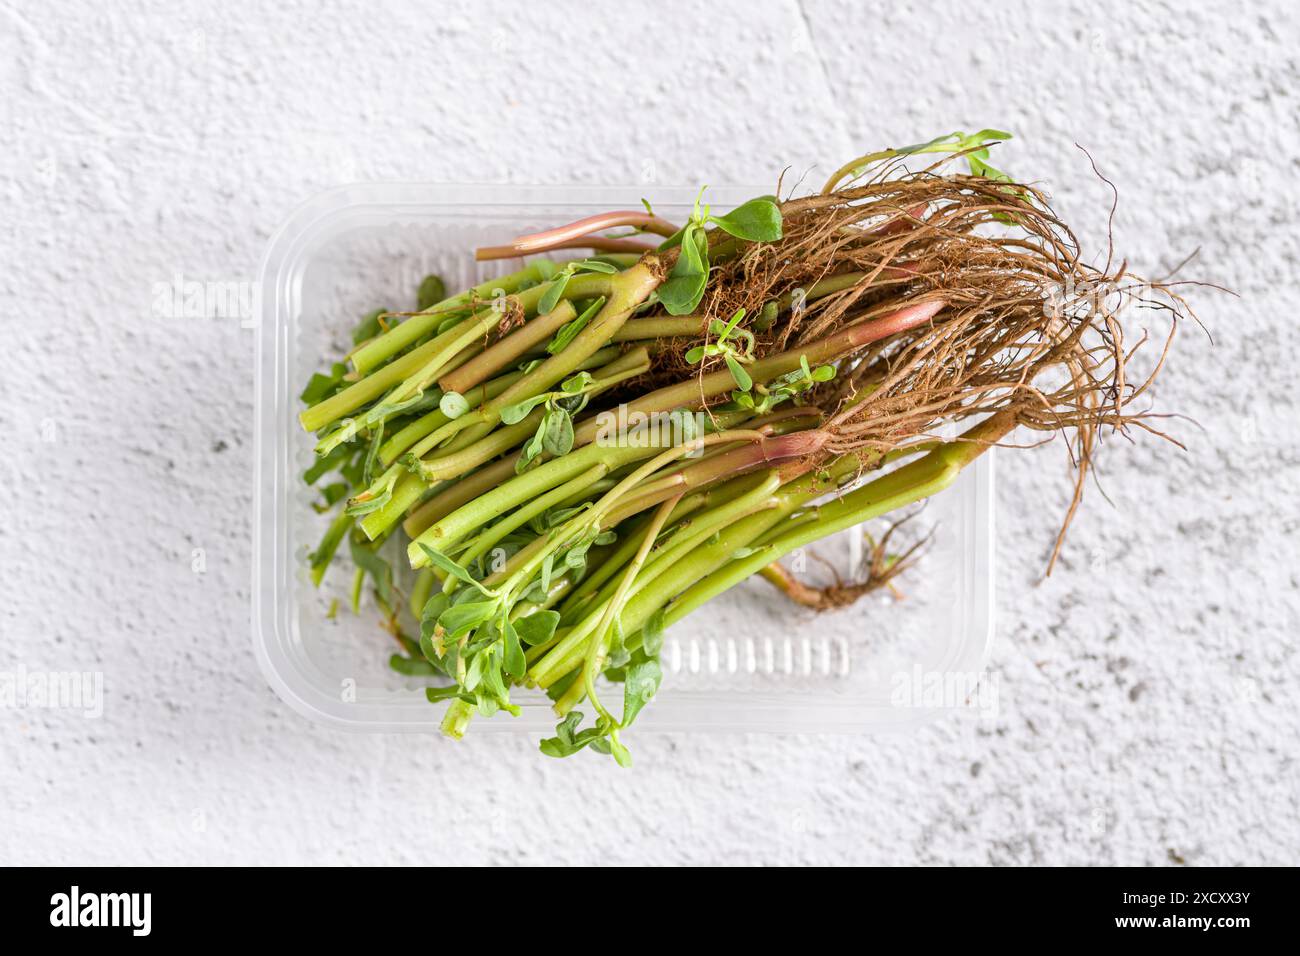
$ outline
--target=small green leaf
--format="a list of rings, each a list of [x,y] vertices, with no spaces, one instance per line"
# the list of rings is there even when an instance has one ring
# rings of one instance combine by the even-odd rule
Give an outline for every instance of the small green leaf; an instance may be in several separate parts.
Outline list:
[[[601,309],[607,301],[605,297],[601,296],[585,309],[579,316],[562,327],[547,347],[547,352],[553,355],[563,351]]]
[[[595,381],[592,375],[586,371],[582,371],[561,382],[561,391],[569,395],[575,395],[580,393],[589,387]]]
[[[446,592],[440,591],[431,595],[422,608],[420,615],[422,648],[424,639],[427,637],[431,639],[438,619],[451,603]]]
[[[619,271],[618,268],[610,263],[596,259],[586,259],[574,263],[574,268],[590,272],[606,274],[615,274]]]
[[[319,489],[322,496],[322,505],[312,505],[320,514],[328,510],[348,493],[350,486],[345,482],[333,482]]]
[[[439,646],[434,642],[433,635],[432,624],[436,624],[436,619],[431,624],[430,628],[426,631],[423,620],[422,623],[421,635],[418,642],[421,652],[426,660],[432,663],[439,661],[441,656],[439,652]]]
[[[551,578],[553,573],[554,561],[555,553],[549,552],[544,558],[541,570],[541,583],[543,592],[549,591]]]
[[[560,620],[560,613],[552,610],[541,610],[513,622],[514,627],[520,640],[531,647],[543,644],[550,640],[553,636]]]
[[[350,551],[353,562],[359,570],[370,576],[374,582],[377,596],[384,605],[391,606],[393,602],[392,583],[392,567],[386,560],[378,555],[372,546],[366,546],[354,536],[350,538]]]
[[[492,594],[480,582],[471,575],[469,571],[445,555],[420,541],[419,546],[430,562],[448,574],[472,586],[485,594]]]
[[[702,226],[709,216],[709,211],[710,207],[706,204],[702,204],[702,198],[708,187],[704,184],[701,188],[694,202],[691,217],[691,221]]]
[[[362,480],[364,484],[368,485],[373,481],[375,465],[377,463],[384,433],[384,424],[381,420],[373,429],[364,463],[362,475]]]
[[[690,364],[696,364],[704,358],[706,349],[702,346],[696,346],[687,351],[685,355],[686,361]]]
[[[544,431],[543,448],[554,457],[560,457],[566,454],[572,449],[574,442],[574,428],[569,414],[562,409],[553,408],[548,413],[543,424]]]
[[[571,753],[575,743],[576,732],[581,723],[583,716],[581,712],[571,711],[557,726],[557,735],[553,740],[567,748]],[[544,746],[548,741],[543,741]],[[563,754],[554,754],[558,756]]]
[[[610,752],[619,766],[625,768],[630,768],[632,764],[632,758],[630,753],[626,746],[621,743],[617,738],[611,735],[607,740]]]
[[[653,613],[642,628],[642,648],[647,657],[656,658],[660,655],[664,639],[666,610],[662,607]]]
[[[336,363],[332,366],[330,374],[316,373],[312,375],[300,396],[300,400],[310,406],[318,403],[338,389],[342,384],[342,380],[347,370],[345,365],[341,363]]]
[[[546,402],[552,397],[550,393],[544,393],[504,407],[500,412],[501,421],[507,425],[517,424],[525,419],[534,408]]]
[[[485,665],[490,662],[486,653],[481,652],[472,658],[468,665],[463,683],[464,688],[468,691],[474,691],[482,681]]]
[[[702,228],[693,223],[686,227],[678,258],[666,281],[657,288],[658,299],[670,315],[686,315],[693,311],[699,303],[706,287],[709,270],[707,255],[707,238]]]
[[[725,357],[726,364],[734,380],[739,388],[743,391],[748,391],[752,388],[753,382],[751,377],[738,360],[732,354],[727,354]]]
[[[585,562],[587,553],[594,542],[596,534],[589,534],[569,549],[564,556],[564,563],[569,569],[577,570],[583,567]]]
[[[550,283],[538,302],[537,311],[539,315],[547,315],[556,308],[567,286],[568,281],[572,274],[570,270],[564,270]]]
[[[359,501],[355,499],[350,500],[345,509],[346,513],[355,517],[369,514],[386,506],[391,499],[393,488],[400,472],[390,469],[389,477],[382,479],[382,484],[377,494],[365,500]]]
[[[730,319],[721,328],[718,333],[718,339],[719,343],[725,341],[736,328],[746,314],[746,309],[742,307],[737,309]]]
[[[533,460],[541,453],[544,439],[544,429],[539,427],[522,450],[519,458],[516,462],[515,470],[517,474],[522,474]]]
[[[500,704],[508,700],[508,694],[503,677],[502,664],[498,663],[497,645],[493,645],[485,653],[478,656],[490,655],[483,665],[482,674],[482,685],[491,697]]]
[[[384,330],[379,318],[387,313],[387,309],[377,309],[366,315],[358,325],[353,329],[351,337],[354,345],[359,344],[377,336]]]
[[[429,687],[425,689],[426,697],[430,703],[435,703],[451,699],[467,699],[459,687],[454,685],[442,687]]]
[[[527,667],[527,663],[520,644],[521,639],[516,629],[510,621],[506,619],[503,623],[502,631],[504,651],[503,656],[503,667],[506,673],[513,678],[517,679],[523,676]]]
[[[445,282],[438,276],[431,273],[421,281],[417,293],[417,311],[424,311],[444,300],[446,296]]]
[[[566,757],[578,752],[589,745],[602,752],[609,753],[609,746],[606,742],[607,728],[603,726],[592,727],[581,731],[577,730],[583,715],[577,711],[571,711],[557,727],[557,733],[555,737],[542,740],[539,746],[542,753],[554,757]]]
[[[439,409],[448,419],[453,420],[459,418],[468,412],[470,408],[468,401],[459,393],[452,391],[443,394],[439,402]]]
[[[423,659],[411,658],[398,654],[392,654],[389,660],[389,667],[396,672],[408,676],[433,676],[440,672],[428,661]]]
[[[752,199],[726,215],[709,217],[719,228],[733,236],[750,241],[767,242],[782,239],[782,219],[779,207],[769,199]]]
[[[630,726],[640,711],[656,694],[662,679],[662,670],[657,659],[650,659],[643,662],[633,664],[627,669],[625,679],[624,712],[621,727]]]
[[[558,758],[570,756],[578,751],[576,748],[562,743],[558,737],[542,739],[539,743],[539,749],[541,753],[547,756]]]
[[[438,623],[451,637],[457,637],[491,619],[498,609],[498,601],[477,601],[453,605],[443,612],[438,619]]]
[[[429,597],[420,611],[420,652],[430,661],[438,661],[442,658],[443,650],[441,642],[435,643],[433,637],[438,625],[438,619],[451,603],[443,591]]]

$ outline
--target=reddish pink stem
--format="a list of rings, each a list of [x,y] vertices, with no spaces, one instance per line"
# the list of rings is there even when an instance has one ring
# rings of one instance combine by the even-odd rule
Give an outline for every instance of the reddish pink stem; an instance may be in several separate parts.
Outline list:
[[[920,203],[906,210],[902,214],[891,219],[873,230],[876,235],[885,236],[902,233],[915,228],[923,222],[921,218],[927,208],[927,203]]]
[[[557,247],[558,243],[580,239],[605,229],[624,226],[633,227],[667,237],[675,234],[679,228],[666,220],[646,212],[624,210],[607,212],[592,216],[548,230],[518,237],[508,245],[515,255],[545,251]]]
[[[547,245],[545,249],[530,250],[536,252],[563,249],[589,249],[608,252],[621,252],[641,254],[654,250],[654,246],[628,239],[593,236],[585,236],[575,239],[565,240]],[[480,247],[475,250],[475,259],[481,261],[515,258],[525,254],[513,245]]]
[[[846,331],[855,348],[875,342],[898,333],[918,327],[925,324],[944,308],[946,302],[941,299],[934,299],[903,308],[887,315],[852,326]]]

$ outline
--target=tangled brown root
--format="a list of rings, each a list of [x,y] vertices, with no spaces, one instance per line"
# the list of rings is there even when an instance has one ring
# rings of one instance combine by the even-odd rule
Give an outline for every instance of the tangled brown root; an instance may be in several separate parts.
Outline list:
[[[915,542],[900,553],[890,552],[890,541],[895,532],[915,515],[910,515],[891,524],[879,540],[867,535],[869,549],[862,567],[850,579],[845,579],[833,564],[813,551],[812,556],[826,567],[833,577],[833,584],[820,586],[810,584],[776,561],[758,573],[793,602],[820,611],[852,605],[865,596],[883,589],[889,589],[898,597],[902,596],[895,585],[895,579],[915,564],[929,541],[929,535]]]
[[[1066,433],[1076,475],[1074,495],[1051,559],[1053,563],[1080,499],[1102,428],[1124,434],[1135,427],[1168,439],[1152,422],[1158,417],[1137,404],[1162,368],[1180,318],[1192,312],[1174,284],[1144,281],[1128,274],[1125,263],[1097,268],[1084,262],[1074,233],[1052,210],[1045,195],[1033,186],[942,172],[943,161],[917,173],[886,164],[866,183],[782,203],[783,239],[770,243],[744,244],[715,233],[712,251],[715,268],[699,311],[702,318],[726,320],[742,307],[759,356],[795,348],[924,298],[942,298],[947,307],[926,326],[891,337],[841,361],[835,379],[803,397],[826,412],[827,456],[855,453],[867,460],[931,440],[945,427],[1010,411],[1019,426],[1046,434]],[[1127,366],[1148,341],[1144,333],[1130,346],[1126,336],[1127,313],[1140,308],[1164,311],[1171,321],[1160,352],[1146,376],[1134,381]],[[719,358],[688,366],[683,355],[691,342],[662,342],[652,377],[663,382],[720,368]],[[764,306],[776,319],[763,326]]]

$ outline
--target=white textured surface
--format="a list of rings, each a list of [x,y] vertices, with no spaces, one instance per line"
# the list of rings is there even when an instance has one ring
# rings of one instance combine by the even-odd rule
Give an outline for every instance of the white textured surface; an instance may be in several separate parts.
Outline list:
[[[1282,863],[1300,853],[1297,514],[1300,478],[1297,418],[1298,28],[1295,4],[1003,3],[995,16],[971,3],[578,5],[474,4],[473,12],[437,13],[420,4],[171,5],[123,10],[78,0],[57,7],[0,3],[1,293],[7,361],[0,385],[6,501],[0,536],[0,668],[103,670],[106,698],[102,720],[54,710],[0,710],[0,860],[7,862],[489,862]],[[1093,488],[1057,575],[1039,581],[1067,489],[1059,449],[1001,456],[999,716],[949,720],[911,737],[638,737],[630,773],[593,759],[543,760],[530,739],[342,736],[307,724],[271,695],[248,645],[250,335],[235,319],[159,319],[151,313],[152,284],[171,279],[250,280],[271,231],[301,199],[334,182],[370,178],[646,183],[755,181],[783,167],[825,169],[861,149],[986,124],[1016,131],[1005,165],[1042,178],[1088,241],[1104,242],[1108,194],[1073,143],[1085,144],[1122,193],[1115,240],[1137,270],[1158,273],[1200,246],[1192,273],[1240,292],[1196,298],[1216,344],[1188,328],[1158,397],[1199,422],[1176,424],[1190,451],[1112,442],[1102,464],[1111,506]],[[194,548],[206,553],[206,573],[190,570]]]

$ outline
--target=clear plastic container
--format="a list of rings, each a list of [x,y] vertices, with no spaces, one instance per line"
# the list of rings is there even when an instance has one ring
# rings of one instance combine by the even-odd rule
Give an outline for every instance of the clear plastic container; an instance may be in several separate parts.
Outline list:
[[[391,672],[386,663],[396,644],[377,626],[378,612],[364,602],[359,617],[346,607],[351,564],[343,550],[320,590],[307,577],[305,555],[315,546],[328,519],[308,506],[315,496],[299,479],[312,457],[312,438],[297,425],[298,395],[310,374],[339,356],[358,317],[374,308],[411,309],[418,280],[437,271],[453,290],[520,267],[518,260],[476,264],[471,249],[605,210],[637,208],[644,192],[663,216],[679,221],[688,216],[695,188],[369,184],[332,189],[301,206],[272,238],[261,268],[255,358],[256,421],[252,627],[256,655],[269,683],[288,704],[312,718],[343,729],[370,731],[434,731],[444,709],[425,701],[421,682]],[[987,660],[992,634],[992,454],[967,469],[956,485],[927,504],[899,535],[933,534],[918,566],[897,581],[904,598],[872,595],[845,609],[818,613],[794,606],[762,580],[749,580],[696,612],[669,630],[664,649],[665,678],[657,698],[638,718],[638,730],[860,732],[917,726],[937,713],[912,691],[919,676],[979,674]],[[475,721],[472,733],[550,730],[556,720],[541,693],[515,692],[524,714]],[[861,546],[862,534],[846,532],[812,550],[839,562]],[[769,188],[709,187],[709,202],[727,209]],[[340,598],[337,615],[328,616],[332,597]]]

